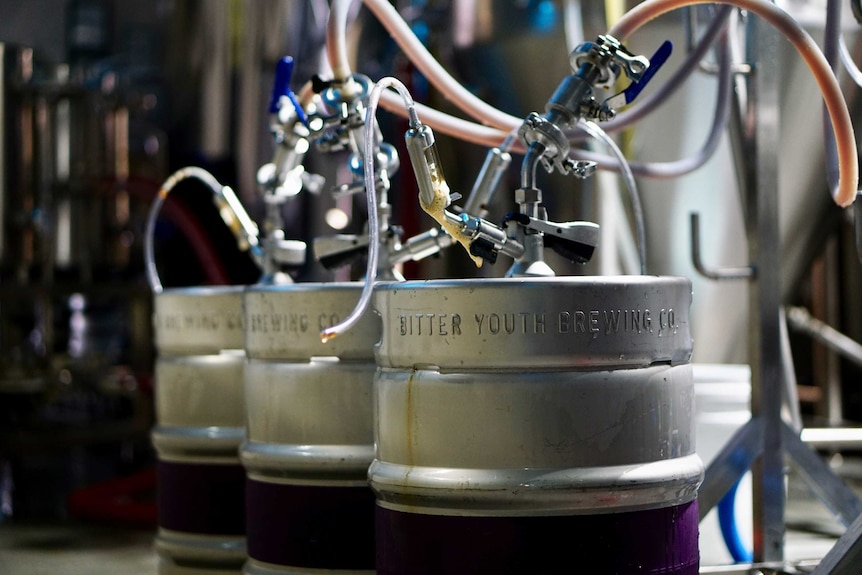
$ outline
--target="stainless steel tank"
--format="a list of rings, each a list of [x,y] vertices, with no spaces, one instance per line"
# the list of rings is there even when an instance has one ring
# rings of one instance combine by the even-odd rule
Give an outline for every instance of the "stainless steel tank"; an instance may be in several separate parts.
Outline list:
[[[240,452],[247,475],[247,529],[249,557],[245,574],[374,573],[374,496],[367,483],[367,470],[373,458],[372,388],[375,370],[373,347],[380,335],[379,318],[369,311],[352,330],[324,344],[320,342],[320,332],[347,317],[360,297],[361,285],[354,283],[302,283],[285,286],[253,286],[246,291],[244,309],[248,362],[245,373],[246,406],[248,411],[247,438]]]
[[[245,538],[244,487],[245,475],[239,459],[239,448],[245,436],[245,415],[243,397],[243,372],[245,360],[243,349],[242,287],[220,287],[169,289],[154,295],[154,329],[158,356],[156,366],[156,424],[151,438],[158,454],[158,507],[159,525],[156,543],[161,575],[183,575],[240,572],[246,557]]]
[[[696,496],[704,466],[695,452],[689,314],[691,286],[687,278],[624,276],[406,282],[376,287],[374,306],[384,322],[375,383],[376,454],[368,474],[377,498],[377,570],[380,575],[551,573],[574,572],[587,560],[590,574],[655,574],[694,575],[698,573],[698,514]]]

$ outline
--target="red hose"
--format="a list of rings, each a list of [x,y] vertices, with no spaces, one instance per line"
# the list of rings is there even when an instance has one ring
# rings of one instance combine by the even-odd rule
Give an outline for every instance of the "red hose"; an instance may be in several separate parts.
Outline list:
[[[155,467],[149,467],[133,475],[111,479],[74,491],[67,499],[67,506],[70,516],[81,519],[120,523],[140,527],[154,527],[158,520],[158,512],[156,500],[156,488],[157,484]]]

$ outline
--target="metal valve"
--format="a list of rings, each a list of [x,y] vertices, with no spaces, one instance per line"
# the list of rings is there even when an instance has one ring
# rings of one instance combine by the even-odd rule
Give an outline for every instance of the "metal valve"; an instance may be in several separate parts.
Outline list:
[[[306,172],[302,164],[310,146],[309,140],[313,131],[306,112],[289,86],[295,61],[287,55],[278,61],[269,107],[271,118],[270,130],[274,144],[274,151],[271,161],[261,166],[256,175],[258,190],[264,202],[266,213],[263,224],[264,236],[260,242],[263,252],[261,260],[263,271],[261,283],[288,283],[293,280],[284,271],[285,267],[297,267],[305,264],[306,246],[304,242],[286,239],[281,208],[302,191],[317,193],[323,183],[321,176]]]
[[[624,69],[625,75],[633,82],[639,81],[650,65],[650,60],[642,56],[637,56],[631,53],[614,37],[607,35],[599,35],[595,42],[585,42],[574,49],[570,55],[570,64],[577,73],[586,63],[597,67],[601,73],[597,80],[596,84],[610,85],[617,79],[620,67]]]

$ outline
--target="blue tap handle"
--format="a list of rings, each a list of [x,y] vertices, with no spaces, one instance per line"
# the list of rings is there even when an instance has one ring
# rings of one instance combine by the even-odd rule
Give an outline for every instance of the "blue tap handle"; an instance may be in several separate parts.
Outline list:
[[[649,59],[650,65],[644,73],[639,81],[631,84],[623,92],[626,104],[631,103],[640,93],[649,81],[653,78],[656,73],[669,58],[672,52],[672,41],[666,40],[657,50],[653,56]]]
[[[308,119],[294,92],[290,88],[290,83],[294,67],[294,59],[288,55],[279,60],[276,68],[275,77],[272,93],[269,104],[269,114],[276,114],[280,107],[280,101],[282,96],[286,96],[289,100],[294,108],[300,121],[307,126]]]
[[[290,83],[294,66],[294,59],[288,55],[279,60],[276,67],[275,76],[269,107],[269,113],[273,114],[278,112],[280,100],[281,96],[286,96],[290,91]]]

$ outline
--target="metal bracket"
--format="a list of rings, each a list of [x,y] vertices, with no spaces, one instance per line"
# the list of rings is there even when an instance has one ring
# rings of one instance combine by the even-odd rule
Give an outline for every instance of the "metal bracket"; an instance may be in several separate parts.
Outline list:
[[[862,558],[862,514],[860,514],[821,561],[812,575],[850,575],[858,571],[859,563]]]
[[[695,212],[690,213],[691,235],[691,256],[694,267],[700,274],[710,279],[717,280],[742,279],[749,279],[754,277],[756,271],[754,266],[734,267],[730,267],[715,269],[707,268],[703,263],[701,258],[700,241],[700,233],[699,214]]]
[[[689,6],[685,8],[688,17],[683,20],[686,38],[686,43],[687,53],[691,53],[694,49],[696,43],[695,36],[695,32],[698,27],[698,18],[696,12],[697,6]],[[731,70],[734,75],[749,76],[753,74],[754,66],[750,63],[732,63]],[[705,74],[713,75],[717,75],[719,68],[717,64],[702,59],[698,64],[698,69]]]
[[[862,366],[862,345],[819,319],[813,317],[807,309],[796,306],[792,306],[787,309],[787,317],[789,325],[796,330],[808,335],[820,343],[839,353],[858,366]]]
[[[782,420],[780,429],[782,450],[796,465],[802,478],[826,507],[846,526],[851,526],[862,518],[862,502],[843,481],[832,473],[827,463],[808,445],[801,438],[798,432]],[[763,451],[763,419],[755,415],[728,441],[706,470],[705,478],[698,491],[699,514],[701,521],[724,495],[744,474]]]

